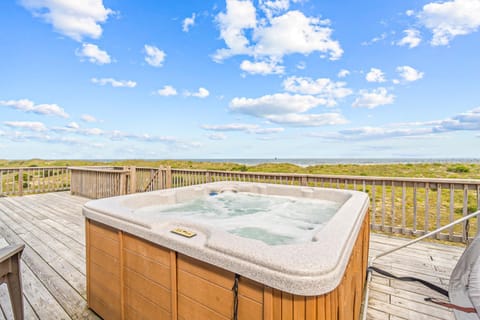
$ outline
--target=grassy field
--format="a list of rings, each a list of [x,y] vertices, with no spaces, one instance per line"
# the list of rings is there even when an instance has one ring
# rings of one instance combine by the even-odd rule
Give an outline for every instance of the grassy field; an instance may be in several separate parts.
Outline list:
[[[441,178],[480,179],[480,164],[476,163],[423,163],[413,164],[409,163],[405,164],[326,164],[304,167],[299,166],[287,163],[275,164],[264,164],[249,166],[233,163],[199,162],[194,161],[172,160],[161,160],[157,161],[145,160],[121,160],[110,162],[75,160],[50,160],[32,159],[30,160],[0,160],[0,167],[33,167],[56,166],[94,166],[98,165],[103,166],[126,166],[149,167],[169,166],[180,169],[200,169],[257,172],[302,173],[340,175],[374,176],[395,177],[418,177]]]

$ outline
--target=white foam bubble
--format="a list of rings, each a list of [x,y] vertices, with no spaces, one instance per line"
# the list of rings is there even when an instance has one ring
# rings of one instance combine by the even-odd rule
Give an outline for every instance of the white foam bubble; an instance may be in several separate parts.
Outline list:
[[[200,197],[193,200],[171,205],[160,205],[145,207],[138,210],[135,213],[152,219],[156,217],[182,217],[194,221],[210,224],[242,237],[253,238],[272,245],[278,244],[297,243],[311,241],[313,236],[335,213],[341,205],[341,203],[326,200],[308,199],[292,197],[265,195],[250,193],[239,193],[225,192],[217,195]]]

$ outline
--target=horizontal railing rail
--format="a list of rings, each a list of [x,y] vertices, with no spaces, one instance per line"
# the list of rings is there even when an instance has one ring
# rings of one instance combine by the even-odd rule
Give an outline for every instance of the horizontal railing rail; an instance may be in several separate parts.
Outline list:
[[[0,196],[20,196],[30,194],[63,191],[70,189],[70,172],[67,167],[30,167],[8,168],[0,168]]]

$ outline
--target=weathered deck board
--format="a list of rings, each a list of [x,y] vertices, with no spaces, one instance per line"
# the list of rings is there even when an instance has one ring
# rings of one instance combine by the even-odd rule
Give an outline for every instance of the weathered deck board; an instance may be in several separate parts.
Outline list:
[[[85,247],[84,220],[81,214],[81,207],[88,199],[72,196],[67,192],[61,192],[20,197],[0,198],[0,247],[10,243],[26,243],[23,258],[22,271],[26,319],[99,319],[96,315],[86,308],[85,271]],[[369,301],[368,320],[437,319],[454,319],[453,313],[448,309],[424,302],[424,296],[442,297],[419,284],[402,282],[375,275],[370,285],[371,294]],[[449,246],[426,242],[421,242],[412,247],[378,260],[375,265],[399,275],[416,276],[433,282],[446,288],[451,271],[463,251],[463,247]],[[372,234],[370,247],[372,256],[406,242],[407,240]],[[0,286],[0,320],[12,320],[10,303],[6,286]]]
[[[455,320],[454,315],[450,310],[424,301],[424,297],[435,297],[444,300],[443,296],[417,283],[399,281],[375,275],[370,285],[371,293],[369,303],[368,319],[378,320],[383,319],[448,319]],[[463,251],[464,247],[454,246],[448,246],[440,244],[427,242],[421,242],[375,261],[376,266],[400,276],[414,276],[431,282],[444,288],[448,288],[448,283],[451,272]],[[374,256],[379,253],[405,243],[405,239],[394,238],[378,235],[372,235],[370,246],[370,256]]]
[[[62,193],[64,203],[55,210],[51,208],[52,204],[60,203],[58,195],[52,194],[35,195],[15,198],[0,198],[0,235],[10,243],[24,242],[26,246],[22,257],[22,274],[25,300],[31,304],[36,315],[41,319],[97,319],[96,315],[86,308],[85,263],[84,243],[76,241],[83,238],[84,222],[81,213],[81,205],[87,201],[81,197],[79,201],[67,193]],[[49,219],[69,223],[62,228],[53,228],[44,221]],[[77,237],[75,241],[70,226],[72,222],[76,227]],[[10,311],[5,311],[5,319],[11,319]],[[8,306],[1,305],[2,309],[9,310],[9,302],[7,298]],[[67,205],[67,199],[72,199],[71,203]],[[34,315],[26,319],[35,319]]]

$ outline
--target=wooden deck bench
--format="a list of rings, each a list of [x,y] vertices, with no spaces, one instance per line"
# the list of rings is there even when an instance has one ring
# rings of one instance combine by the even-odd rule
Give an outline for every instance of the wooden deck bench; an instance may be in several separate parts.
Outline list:
[[[6,283],[8,287],[14,318],[16,320],[24,319],[23,304],[23,298],[21,277],[20,270],[20,265],[21,255],[25,246],[24,244],[19,244],[15,245],[10,245],[0,249],[0,284]]]

